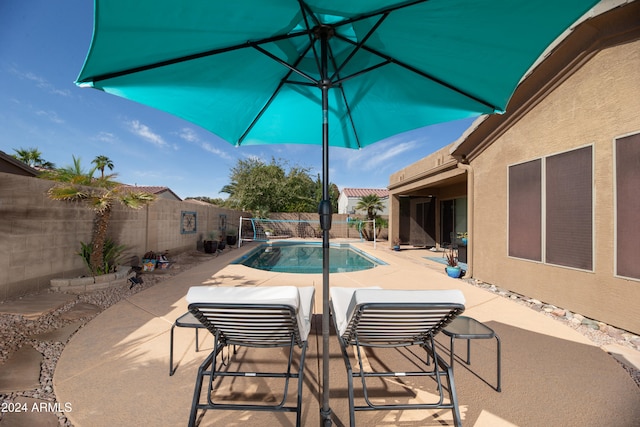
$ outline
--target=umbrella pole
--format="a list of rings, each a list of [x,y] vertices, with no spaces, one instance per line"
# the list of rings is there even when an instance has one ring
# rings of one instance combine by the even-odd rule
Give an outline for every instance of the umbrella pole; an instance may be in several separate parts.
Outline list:
[[[332,211],[329,192],[329,134],[328,111],[328,92],[331,84],[328,75],[328,41],[329,33],[328,28],[320,27],[318,33],[321,43],[321,75],[322,105],[322,172],[323,176],[322,189],[322,200],[319,207],[320,222],[323,234],[323,311],[322,322],[323,350],[322,398],[321,417],[323,426],[328,427],[332,425],[331,416],[331,409],[329,403],[329,359],[330,318],[329,297],[329,274],[330,270],[329,231],[331,227]]]

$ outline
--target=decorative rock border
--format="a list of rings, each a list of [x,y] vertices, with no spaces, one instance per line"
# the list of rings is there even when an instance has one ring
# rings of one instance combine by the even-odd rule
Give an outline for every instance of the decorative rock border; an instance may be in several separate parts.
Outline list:
[[[634,334],[599,321],[588,318],[580,314],[531,298],[525,296],[476,279],[464,279],[469,283],[475,286],[482,288],[519,303],[527,306],[532,309],[548,315],[566,323],[576,328],[582,327],[588,330],[598,331],[603,333],[615,340],[624,342],[631,348],[640,351],[640,336]]]
[[[50,287],[53,291],[73,293],[79,294],[107,288],[123,286],[127,284],[130,277],[134,274],[131,267],[118,267],[118,270],[114,273],[97,276],[93,276],[67,279],[52,279],[50,282]]]

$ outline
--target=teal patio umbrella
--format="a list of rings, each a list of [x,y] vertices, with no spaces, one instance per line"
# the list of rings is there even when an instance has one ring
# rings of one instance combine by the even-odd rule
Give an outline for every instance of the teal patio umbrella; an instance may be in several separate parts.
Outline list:
[[[331,224],[328,169],[329,146],[361,148],[398,133],[446,121],[503,112],[518,82],[547,46],[598,1],[590,0],[427,0],[405,1],[373,0],[188,0],[96,0],[94,30],[91,46],[76,84],[92,87],[166,111],[198,125],[234,145],[271,144],[322,144],[323,200],[318,208],[323,232],[323,394],[321,411],[323,423],[330,426],[329,373],[329,231]]]

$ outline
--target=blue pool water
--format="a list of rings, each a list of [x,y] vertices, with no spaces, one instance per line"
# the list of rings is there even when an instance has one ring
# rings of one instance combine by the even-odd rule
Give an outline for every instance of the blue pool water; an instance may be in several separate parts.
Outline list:
[[[279,242],[281,243],[265,244],[261,245],[242,257],[232,262],[234,264],[241,264],[253,268],[276,272],[313,274],[322,273],[322,245],[318,243],[303,243]],[[354,248],[347,244],[330,245],[330,273],[349,272],[370,269],[385,263],[368,255],[361,251]]]

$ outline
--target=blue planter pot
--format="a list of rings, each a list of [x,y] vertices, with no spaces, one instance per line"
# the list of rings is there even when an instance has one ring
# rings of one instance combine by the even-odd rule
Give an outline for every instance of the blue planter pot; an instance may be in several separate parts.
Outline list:
[[[461,268],[457,266],[455,267],[447,266],[445,269],[447,273],[448,276],[454,278],[459,278],[461,275]]]

